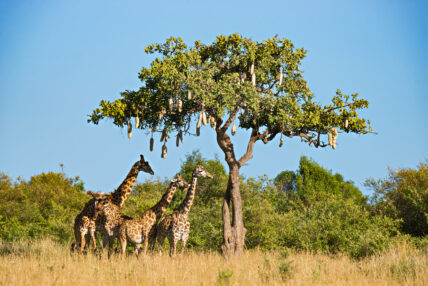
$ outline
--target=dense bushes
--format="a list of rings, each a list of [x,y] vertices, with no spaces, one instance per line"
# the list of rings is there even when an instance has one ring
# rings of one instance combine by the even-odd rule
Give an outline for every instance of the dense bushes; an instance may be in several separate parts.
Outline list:
[[[379,252],[386,248],[396,236],[400,235],[400,231],[420,235],[426,235],[427,203],[426,199],[427,181],[427,164],[421,164],[417,170],[401,170],[393,173],[389,181],[368,181],[375,189],[375,195],[370,202],[352,182],[345,181],[340,174],[334,174],[303,156],[297,171],[283,171],[274,179],[270,179],[265,176],[257,178],[241,178],[241,189],[243,201],[244,222],[247,229],[246,247],[266,250],[284,248],[330,253],[346,252],[353,257],[358,258]],[[71,238],[73,219],[90,197],[84,194],[83,184],[78,178],[70,179],[63,174],[45,173],[31,178],[29,182],[19,179],[14,183],[5,175],[0,175],[0,237],[7,240],[33,237],[49,236],[66,243]],[[198,250],[219,250],[222,242],[222,226],[221,209],[223,196],[227,185],[228,176],[224,167],[219,160],[205,160],[198,151],[186,156],[179,172],[190,182],[192,171],[197,163],[201,163],[214,175],[214,179],[199,179],[196,198],[190,214],[191,230],[188,247]],[[136,217],[159,201],[170,180],[157,180],[136,184],[123,209],[124,214]],[[180,204],[186,194],[181,190],[177,190],[167,214]],[[416,228],[411,233],[406,225],[414,225],[417,220]],[[413,241],[414,245],[427,243]]]
[[[77,178],[66,178],[64,174],[50,173],[43,173],[39,175],[31,177],[30,181],[19,179],[13,184],[10,178],[3,174],[0,175],[0,238],[8,240],[18,240],[24,238],[29,238],[50,237],[57,240],[64,241],[68,241],[72,235],[72,223],[78,212],[80,212],[84,204],[90,197],[84,193],[83,183]]]
[[[424,236],[428,235],[428,160],[419,164],[417,169],[407,169],[389,170],[389,178],[380,180],[368,179],[365,184],[374,190],[372,211],[377,214],[382,214],[392,218],[401,220],[401,228],[402,232],[415,236]]]

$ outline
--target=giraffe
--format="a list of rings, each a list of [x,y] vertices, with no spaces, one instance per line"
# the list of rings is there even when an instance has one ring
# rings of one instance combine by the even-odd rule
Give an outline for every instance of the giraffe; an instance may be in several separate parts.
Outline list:
[[[177,187],[182,187],[186,189],[189,187],[188,183],[184,180],[180,174],[177,174],[175,178],[171,180],[171,182],[160,201],[151,208],[147,210],[138,218],[123,221],[119,231],[119,238],[122,258],[125,254],[128,239],[134,246],[134,250],[138,258],[141,251],[141,246],[143,243],[143,248],[142,250],[145,255],[149,242],[154,245],[156,237],[156,227],[157,223],[165,212],[172,199]]]
[[[142,171],[153,175],[154,173],[148,162],[144,160],[144,156],[140,154],[140,160],[135,163],[124,180],[114,192],[108,195],[98,193],[95,197],[93,192],[87,194],[94,196],[85,206],[83,210],[75,217],[74,230],[75,238],[76,242],[72,244],[71,248],[73,251],[77,249],[83,252],[87,243],[87,234],[89,234],[91,238],[94,250],[96,250],[96,244],[95,231],[100,230],[104,230],[102,217],[96,215],[95,205],[99,201],[109,199],[111,202],[121,208],[129,196],[134,185],[139,172]]]
[[[125,215],[121,212],[120,207],[112,202],[112,197],[108,196],[97,201],[95,208],[97,219],[100,223],[102,225],[102,229],[105,233],[103,245],[104,248],[108,244],[109,246],[108,255],[109,259],[113,251],[113,246],[114,238],[118,236],[120,226],[124,221],[132,219],[131,217]]]
[[[156,237],[158,243],[158,247],[160,254],[165,237],[167,237],[170,244],[170,256],[175,256],[178,242],[181,241],[181,247],[180,254],[182,254],[186,245],[190,230],[190,222],[188,217],[194,198],[198,177],[207,177],[212,179],[213,177],[202,165],[198,164],[194,170],[190,187],[186,197],[180,205],[171,215],[165,217],[157,226]]]

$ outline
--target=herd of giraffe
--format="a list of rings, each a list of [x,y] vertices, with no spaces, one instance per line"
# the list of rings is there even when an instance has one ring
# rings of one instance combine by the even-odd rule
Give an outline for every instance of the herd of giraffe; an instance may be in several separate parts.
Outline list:
[[[76,216],[74,227],[75,241],[72,245],[71,250],[85,253],[91,241],[95,252],[97,249],[95,231],[101,231],[105,233],[102,248],[108,247],[108,258],[112,255],[114,241],[117,237],[120,245],[120,251],[122,258],[126,253],[126,247],[128,242],[132,243],[137,257],[142,251],[145,255],[150,243],[150,249],[154,250],[155,243],[158,242],[158,249],[160,253],[166,236],[170,244],[170,256],[176,256],[177,244],[181,242],[180,253],[183,253],[190,231],[190,223],[188,217],[194,199],[198,177],[214,178],[202,165],[197,165],[193,172],[190,186],[179,173],[173,178],[161,199],[151,208],[143,212],[139,218],[132,218],[123,214],[120,210],[129,196],[134,185],[139,172],[142,171],[153,175],[154,173],[148,162],[140,154],[140,160],[134,164],[125,179],[117,189],[110,194],[88,192],[93,198],[86,204],[81,213]],[[172,199],[177,187],[187,190],[187,195],[179,207],[174,210],[172,214],[165,217],[161,220]]]

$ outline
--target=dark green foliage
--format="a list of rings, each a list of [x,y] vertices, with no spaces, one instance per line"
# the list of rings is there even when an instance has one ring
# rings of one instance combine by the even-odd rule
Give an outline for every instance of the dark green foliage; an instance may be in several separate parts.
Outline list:
[[[69,240],[73,234],[72,227],[75,216],[79,213],[89,198],[84,192],[83,182],[78,177],[74,178],[68,178],[63,174],[54,173],[50,172],[31,177],[29,182],[19,179],[13,184],[10,178],[3,174],[0,177],[0,238],[7,240],[18,240],[24,238],[30,238],[49,237],[64,242]]]
[[[366,185],[374,190],[373,201],[373,212],[377,214],[385,215],[392,218],[402,220],[401,228],[403,232],[415,236],[424,236],[428,235],[428,160],[418,165],[417,169],[407,169],[389,170],[389,175],[388,179],[382,179],[378,180],[370,179],[366,180]]]
[[[257,178],[241,178],[241,190],[243,202],[243,213],[247,233],[245,243],[247,249],[258,248],[263,250],[282,249],[308,250],[313,252],[336,253],[346,253],[355,258],[359,258],[380,252],[387,247],[399,233],[399,220],[404,218],[398,207],[405,204],[400,200],[414,203],[407,206],[408,212],[420,209],[425,210],[423,192],[411,200],[405,191],[414,194],[425,186],[426,165],[421,165],[418,170],[399,170],[396,179],[387,192],[381,192],[381,188],[377,189],[372,205],[367,204],[367,200],[352,182],[345,181],[341,175],[332,173],[306,157],[302,157],[297,171],[283,171],[273,180],[265,176]],[[80,211],[89,198],[84,192],[83,183],[77,178],[71,179],[62,174],[44,173],[31,178],[29,182],[19,179],[15,182],[5,175],[0,174],[0,237],[5,240],[50,236],[59,241],[68,241],[72,235],[72,226],[75,215]],[[221,215],[222,201],[228,178],[227,172],[218,159],[210,160],[204,159],[197,150],[186,156],[179,171],[189,183],[196,164],[201,163],[214,176],[214,180],[199,179],[195,200],[190,213],[191,229],[188,248],[196,250],[219,250],[222,243],[222,220]],[[166,179],[136,184],[123,209],[124,214],[137,218],[147,209],[153,206],[162,196],[170,181]],[[178,207],[187,194],[182,190],[178,189],[166,214],[170,214],[174,208]],[[426,246],[426,239],[415,239],[409,240],[413,245]],[[290,264],[284,263],[279,271],[286,276],[290,271]],[[395,208],[390,207],[393,201],[397,203]]]

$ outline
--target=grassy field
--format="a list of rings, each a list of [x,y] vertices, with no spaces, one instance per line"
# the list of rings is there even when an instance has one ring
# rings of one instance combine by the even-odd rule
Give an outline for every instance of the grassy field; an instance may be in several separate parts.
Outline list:
[[[100,259],[94,255],[78,256],[71,256],[67,247],[45,239],[45,241],[13,243],[0,242],[0,285],[158,285],[428,285],[428,250],[423,251],[414,249],[402,244],[379,256],[375,256],[359,261],[354,261],[345,256],[331,256],[307,253],[273,252],[266,253],[256,250],[248,251],[238,259],[225,261],[219,253],[204,253],[188,252],[184,256],[172,259],[165,255],[151,254],[138,259],[132,255],[123,260],[116,257],[110,260],[105,257]]]

